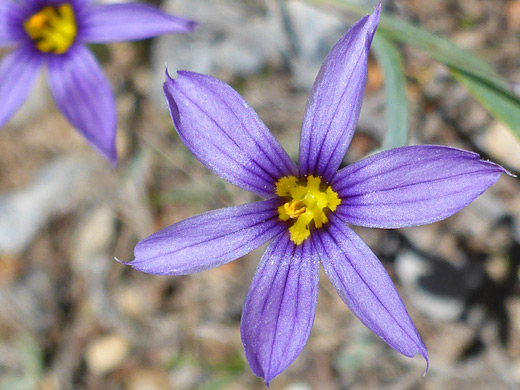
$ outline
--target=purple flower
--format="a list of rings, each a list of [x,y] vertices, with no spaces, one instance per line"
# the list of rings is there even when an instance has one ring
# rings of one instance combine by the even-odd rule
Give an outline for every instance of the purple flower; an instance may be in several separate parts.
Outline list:
[[[47,63],[49,85],[58,107],[65,116],[97,151],[113,163],[117,161],[115,142],[116,128],[116,113],[113,93],[97,61],[84,44],[126,41],[146,38],[168,33],[182,33],[192,31],[196,26],[196,22],[168,15],[148,5],[132,4],[93,5],[91,0],[2,0],[0,4],[0,47],[15,47],[13,51],[5,57],[0,66],[0,127],[4,125],[27,98],[43,65]]]
[[[420,354],[428,361],[427,351],[390,278],[374,254],[348,225],[393,228],[419,225],[442,220],[463,208],[497,181],[504,168],[482,160],[474,153],[443,146],[412,146],[383,151],[337,171],[354,133],[360,110],[366,79],[368,51],[379,19],[379,7],[373,14],[362,19],[348,31],[332,50],[319,72],[308,101],[300,141],[299,167],[297,167],[247,103],[229,86],[211,77],[182,71],[174,81],[168,77],[164,88],[171,115],[181,139],[192,153],[207,167],[229,182],[268,199],[249,204],[217,210],[189,218],[160,231],[141,241],[135,248],[135,259],[129,264],[137,270],[153,274],[180,275],[195,273],[227,263],[272,240],[261,260],[245,302],[241,323],[241,335],[247,359],[254,373],[265,379],[266,383],[286,369],[302,350],[310,333],[316,308],[320,262],[342,299],[362,322],[396,350],[409,357]]]

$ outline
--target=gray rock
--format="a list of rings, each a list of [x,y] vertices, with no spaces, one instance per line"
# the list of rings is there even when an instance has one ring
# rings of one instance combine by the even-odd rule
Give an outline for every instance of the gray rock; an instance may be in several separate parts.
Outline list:
[[[338,40],[348,30],[348,25],[337,17],[331,14],[297,1],[289,1],[286,6],[285,20],[286,32],[291,43],[289,50],[292,54],[290,64],[295,86],[299,88],[310,89],[323,62],[332,47]]]
[[[0,252],[15,254],[21,252],[48,220],[52,216],[61,210],[75,198],[75,191],[79,185],[88,173],[86,162],[76,159],[64,158],[55,161],[42,168],[35,176],[34,181],[27,187],[13,192],[0,195]]]

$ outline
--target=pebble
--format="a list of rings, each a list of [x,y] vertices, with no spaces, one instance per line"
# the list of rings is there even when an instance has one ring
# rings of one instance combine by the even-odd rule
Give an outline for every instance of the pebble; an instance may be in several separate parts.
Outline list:
[[[312,390],[311,386],[309,384],[303,383],[294,383],[285,387],[284,390]]]
[[[116,332],[96,339],[89,343],[86,348],[85,357],[88,368],[94,375],[101,376],[110,372],[120,366],[122,362],[126,359],[130,351],[130,347],[128,341]]]
[[[128,386],[125,388],[128,390],[163,390],[172,388],[170,383],[169,374],[165,371],[160,370],[156,369],[141,369],[132,372],[128,380]]]
[[[488,128],[485,134],[488,151],[490,155],[497,158],[501,161],[506,161],[508,165],[515,169],[520,171],[520,142],[505,125],[497,121]]]

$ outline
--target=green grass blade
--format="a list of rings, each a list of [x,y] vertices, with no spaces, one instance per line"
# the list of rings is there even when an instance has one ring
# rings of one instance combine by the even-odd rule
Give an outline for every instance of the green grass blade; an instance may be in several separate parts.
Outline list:
[[[512,94],[496,88],[485,81],[469,73],[463,71],[454,67],[450,67],[449,69],[454,78],[470,92],[488,111],[492,115],[508,127],[516,137],[520,140],[520,101],[518,97]]]
[[[402,59],[400,53],[393,43],[386,38],[383,34],[378,32],[374,38],[373,43],[373,47],[376,58],[383,71],[386,100],[386,134],[383,142],[382,149],[388,149],[408,145],[410,127],[409,120],[409,108],[407,94],[407,88]]]

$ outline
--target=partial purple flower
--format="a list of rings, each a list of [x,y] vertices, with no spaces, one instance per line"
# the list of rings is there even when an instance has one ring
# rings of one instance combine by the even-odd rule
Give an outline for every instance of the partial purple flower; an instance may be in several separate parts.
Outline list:
[[[212,211],[177,223],[144,239],[135,248],[135,259],[129,263],[135,269],[152,274],[175,275],[190,274],[227,263],[272,240],[261,260],[245,302],[241,324],[241,335],[247,359],[254,373],[268,383],[289,366],[302,350],[310,334],[316,308],[320,262],[340,296],[358,318],[393,348],[409,358],[420,353],[428,363],[427,351],[389,276],[375,255],[347,224],[393,229],[434,222],[454,214],[494,184],[505,170],[499,166],[481,159],[474,153],[443,146],[410,146],[381,152],[337,171],[352,138],[358,118],[365,86],[369,48],[378,23],[380,6],[372,15],[362,18],[335,46],[324,63],[313,86],[306,110],[300,142],[299,168],[295,165],[256,114],[231,87],[211,77],[181,70],[175,80],[168,78],[164,88],[171,115],[181,139],[192,153],[207,167],[230,182],[267,199],[255,203]]]
[[[97,61],[85,45],[89,43],[99,43],[137,40],[169,33],[184,33],[194,30],[196,23],[190,20],[171,16],[153,7],[142,4],[95,5],[92,0],[2,0],[0,7],[0,47],[14,47],[13,51],[4,58],[0,66],[0,127],[4,125],[27,98],[43,65],[48,67],[49,85],[57,105],[60,110],[70,122],[98,152],[114,164],[117,160],[115,141],[117,120],[114,97],[108,82]]]

